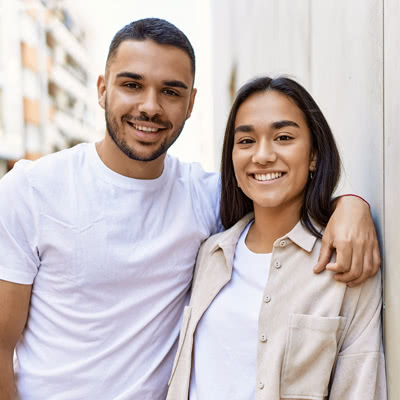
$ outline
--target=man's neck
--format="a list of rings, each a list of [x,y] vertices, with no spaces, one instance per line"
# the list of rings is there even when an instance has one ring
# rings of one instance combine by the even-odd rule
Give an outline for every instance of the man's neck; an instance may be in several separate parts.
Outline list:
[[[142,161],[134,160],[125,155],[107,135],[102,141],[96,143],[96,150],[102,162],[109,168],[115,172],[126,177],[138,179],[155,179],[162,175],[164,165],[164,161],[167,153],[165,153],[153,161]]]

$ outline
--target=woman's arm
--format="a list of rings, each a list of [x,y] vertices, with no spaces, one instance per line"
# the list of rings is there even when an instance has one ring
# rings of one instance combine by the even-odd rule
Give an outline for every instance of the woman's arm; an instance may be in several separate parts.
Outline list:
[[[339,353],[332,381],[329,400],[352,400],[356,399],[371,400],[387,400],[385,373],[385,366],[382,342],[381,310],[382,306],[381,278],[380,273],[368,281],[361,287],[360,296],[351,300],[355,305],[355,311],[349,327],[345,333],[345,337]]]
[[[326,269],[336,272],[334,276],[336,280],[347,283],[350,287],[358,285],[377,273],[381,262],[379,248],[374,223],[372,219],[369,206],[362,200],[354,196],[339,197],[336,202],[336,207],[327,226],[323,236],[321,249],[318,263],[314,269],[314,273],[319,273]],[[335,263],[328,263],[335,249],[337,254]]]

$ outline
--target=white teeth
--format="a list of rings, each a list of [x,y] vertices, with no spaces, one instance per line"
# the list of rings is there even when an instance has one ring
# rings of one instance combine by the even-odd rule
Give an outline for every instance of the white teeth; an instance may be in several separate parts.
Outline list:
[[[146,132],[157,132],[160,130],[157,128],[152,128],[138,125],[134,124],[131,125],[133,125],[135,129]]]
[[[259,181],[269,181],[277,179],[281,177],[282,176],[282,172],[271,172],[273,173],[263,174],[254,174],[254,178]]]

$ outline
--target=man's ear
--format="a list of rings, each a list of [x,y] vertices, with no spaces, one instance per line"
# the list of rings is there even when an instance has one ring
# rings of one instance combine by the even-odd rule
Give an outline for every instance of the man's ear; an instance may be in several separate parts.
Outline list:
[[[195,100],[196,95],[197,93],[197,89],[195,88],[193,88],[191,94],[190,93],[190,98],[189,107],[186,115],[186,119],[190,118],[193,108]]]
[[[105,76],[103,75],[99,75],[97,82],[98,101],[99,105],[104,109],[105,109],[106,97],[106,85]]]

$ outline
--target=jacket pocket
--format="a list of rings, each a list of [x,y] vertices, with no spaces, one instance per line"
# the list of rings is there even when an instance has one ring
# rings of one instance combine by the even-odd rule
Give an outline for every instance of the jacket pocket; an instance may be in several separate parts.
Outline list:
[[[170,385],[176,370],[178,363],[182,350],[185,339],[186,334],[190,319],[192,308],[193,307],[187,306],[184,308],[182,322],[179,339],[178,343],[178,347],[177,351],[173,365],[172,372],[170,378],[168,382],[168,385]]]
[[[297,314],[291,314],[289,320],[289,324],[282,370],[281,381],[281,397],[286,398],[294,398],[299,397],[305,399],[311,399],[318,400],[323,398],[328,395],[328,386],[331,374],[336,358],[338,350],[338,343],[345,327],[346,318],[342,317],[321,317],[309,315]]]

